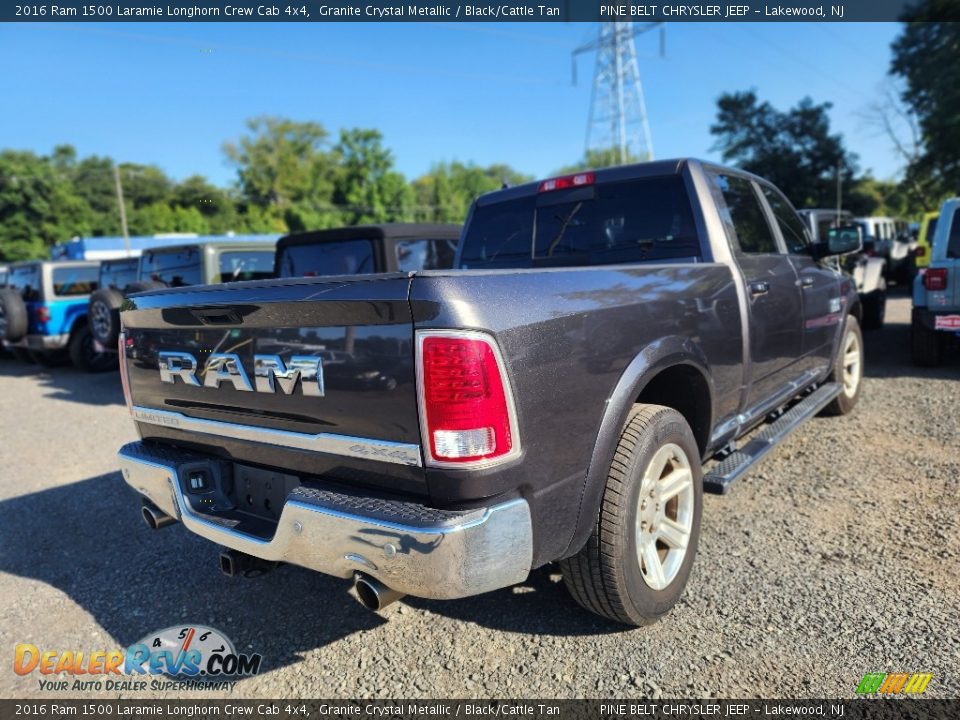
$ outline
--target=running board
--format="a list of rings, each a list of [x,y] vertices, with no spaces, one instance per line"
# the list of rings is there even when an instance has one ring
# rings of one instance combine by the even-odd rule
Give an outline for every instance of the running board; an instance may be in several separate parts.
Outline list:
[[[778,418],[757,432],[741,447],[733,452],[705,473],[703,480],[705,492],[720,494],[728,492],[732,484],[805,421],[815,415],[843,391],[840,383],[829,383],[820,387],[792,406]]]

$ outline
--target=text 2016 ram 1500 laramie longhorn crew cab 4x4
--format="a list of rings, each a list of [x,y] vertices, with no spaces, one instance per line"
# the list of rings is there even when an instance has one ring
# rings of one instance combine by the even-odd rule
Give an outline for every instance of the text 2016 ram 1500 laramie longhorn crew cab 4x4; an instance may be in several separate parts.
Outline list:
[[[863,364],[858,298],[852,282],[821,259],[860,249],[859,235],[838,229],[823,243],[812,243],[794,209],[778,190],[760,178],[693,159],[586,172],[492,192],[477,199],[470,212],[453,270],[275,280],[156,291],[132,297],[123,315],[124,389],[142,439],[118,452],[124,478],[144,499],[143,516],[153,528],[179,520],[190,530],[222,546],[221,567],[230,574],[283,561],[355,581],[360,601],[377,608],[404,594],[441,599],[474,595],[524,581],[531,569],[559,560],[567,587],[584,607],[625,624],[649,623],[673,607],[687,582],[698,544],[703,490],[720,492],[803,421],[822,410],[846,414],[859,398]]]

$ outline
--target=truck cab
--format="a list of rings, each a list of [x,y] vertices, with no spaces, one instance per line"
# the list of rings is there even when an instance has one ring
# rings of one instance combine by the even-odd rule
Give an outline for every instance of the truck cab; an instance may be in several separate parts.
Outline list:
[[[935,231],[930,239],[929,265],[918,273],[913,286],[913,305],[911,323],[913,360],[916,364],[924,366],[935,366],[941,363],[946,352],[955,347],[956,338],[960,335],[960,217],[960,198],[952,198],[943,203],[935,223]]]
[[[7,287],[0,291],[0,331],[4,344],[22,359],[29,359],[44,365],[54,365],[69,361],[82,370],[92,372],[107,370],[115,365],[115,358],[106,356],[95,349],[88,321],[88,302],[90,293],[97,289],[99,266],[93,262],[69,262],[37,261],[13,264],[10,268]]]
[[[418,224],[394,223],[368,226],[356,226],[291,234],[280,239],[277,244],[275,265],[278,277],[305,277],[417,271],[447,269],[453,266],[462,226],[451,224]]]

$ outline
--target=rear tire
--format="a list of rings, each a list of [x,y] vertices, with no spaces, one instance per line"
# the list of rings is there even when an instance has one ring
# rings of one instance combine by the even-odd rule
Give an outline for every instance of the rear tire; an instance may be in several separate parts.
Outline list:
[[[124,298],[122,294],[113,288],[100,288],[90,295],[88,316],[92,334],[96,340],[106,347],[111,348],[116,347],[120,331],[120,307]]]
[[[110,371],[118,366],[118,358],[114,353],[97,352],[94,346],[94,339],[89,326],[84,325],[75,330],[70,340],[69,349],[69,357],[76,368],[88,373],[96,373]]]
[[[575,600],[586,609],[616,622],[637,626],[653,623],[675,606],[687,584],[698,546],[703,492],[699,450],[691,429],[682,415],[669,407],[639,404],[631,411],[610,468],[596,524],[585,546],[575,555],[560,562],[565,585]]]
[[[911,326],[911,346],[913,363],[919,366],[932,367],[938,366],[942,363],[943,355],[943,339],[936,331],[928,329],[915,319]]]
[[[839,347],[829,381],[840,383],[842,387],[841,393],[822,410],[823,415],[845,415],[852,412],[858,401],[862,386],[864,362],[864,345],[859,323],[854,315],[848,315]]]

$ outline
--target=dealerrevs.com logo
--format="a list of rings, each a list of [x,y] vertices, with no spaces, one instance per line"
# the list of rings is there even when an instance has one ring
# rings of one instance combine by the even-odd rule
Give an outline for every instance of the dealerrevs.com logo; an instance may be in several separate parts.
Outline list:
[[[198,625],[170,627],[147,636],[124,650],[50,650],[27,643],[17,644],[14,655],[14,672],[24,677],[38,672],[40,691],[125,691],[179,689],[232,689],[239,677],[255,675],[260,671],[262,656],[256,653],[250,654],[238,653],[230,639],[216,629]]]

